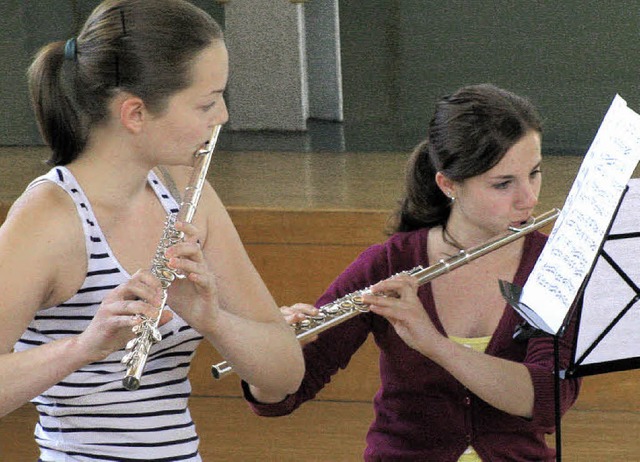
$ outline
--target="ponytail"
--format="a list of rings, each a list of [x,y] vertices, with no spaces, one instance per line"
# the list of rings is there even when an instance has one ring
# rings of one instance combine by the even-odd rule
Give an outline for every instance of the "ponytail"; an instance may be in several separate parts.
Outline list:
[[[86,143],[86,127],[83,126],[75,99],[75,68],[76,62],[65,58],[65,42],[53,42],[41,49],[36,56],[27,73],[29,92],[39,130],[44,141],[53,151],[48,163],[52,165],[59,165],[64,163],[63,159],[70,157],[75,158],[82,150]]]
[[[430,143],[428,138],[416,147],[409,159],[406,171],[406,182],[404,198],[400,202],[393,219],[392,232],[412,231],[419,228],[436,226],[445,222],[448,218],[450,210],[448,198],[444,195],[436,183],[435,178],[437,170],[432,161],[430,154]]]

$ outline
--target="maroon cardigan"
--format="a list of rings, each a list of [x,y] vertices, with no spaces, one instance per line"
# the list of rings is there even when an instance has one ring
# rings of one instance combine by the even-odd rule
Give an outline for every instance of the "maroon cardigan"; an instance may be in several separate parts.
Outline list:
[[[318,340],[304,346],[306,373],[300,389],[280,403],[264,404],[256,402],[250,394],[247,384],[243,383],[245,397],[253,411],[262,416],[277,416],[289,414],[304,402],[314,398],[338,370],[346,367],[351,357],[372,332],[380,351],[379,361],[381,386],[374,398],[375,418],[369,429],[364,457],[366,461],[424,461],[455,462],[470,444],[484,461],[555,461],[555,451],[545,443],[545,434],[554,432],[555,420],[553,362],[553,339],[547,336],[518,342],[513,339],[514,330],[524,320],[506,303],[504,313],[486,350],[486,354],[525,364],[531,375],[535,393],[533,417],[527,419],[498,410],[474,395],[444,369],[405,344],[385,319],[372,313],[362,314],[320,334]],[[427,228],[411,232],[397,233],[383,244],[374,245],[361,254],[332,284],[315,305],[321,306],[352,292],[365,288],[396,273],[419,265],[427,266]],[[525,237],[523,256],[513,282],[521,287],[530,273],[546,241],[546,236],[534,231]],[[579,378],[561,381],[561,412],[565,412],[576,400],[580,385]],[[419,297],[437,329],[446,336],[436,312],[430,283],[419,288]],[[575,320],[560,341],[560,361],[563,368],[569,365]]]

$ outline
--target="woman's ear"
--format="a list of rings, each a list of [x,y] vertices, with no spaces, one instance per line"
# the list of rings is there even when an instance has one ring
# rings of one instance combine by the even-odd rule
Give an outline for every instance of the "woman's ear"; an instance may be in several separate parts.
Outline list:
[[[146,119],[147,113],[145,105],[142,99],[138,97],[130,95],[123,95],[123,97],[119,103],[119,111],[120,121],[126,129],[133,133],[139,133],[142,129],[143,123]]]
[[[455,182],[442,173],[443,172],[438,171],[435,176],[436,183],[446,197],[453,198],[456,196],[456,187]]]

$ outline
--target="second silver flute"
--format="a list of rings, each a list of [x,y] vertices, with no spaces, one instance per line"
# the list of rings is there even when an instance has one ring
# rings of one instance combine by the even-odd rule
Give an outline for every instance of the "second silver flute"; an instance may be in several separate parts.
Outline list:
[[[499,236],[478,246],[463,250],[448,258],[426,268],[419,266],[401,273],[416,277],[420,286],[463,265],[479,257],[495,250],[531,232],[541,228],[554,221],[560,213],[559,209],[552,209],[532,219],[526,224],[521,227],[510,227],[508,234]],[[301,341],[314,336],[349,319],[361,313],[369,311],[368,305],[362,303],[362,295],[371,293],[371,289],[367,288],[346,295],[319,308],[319,315],[307,317],[304,321],[293,324],[297,339]],[[212,366],[212,374],[215,379],[220,379],[233,371],[231,365],[224,361]]]
[[[191,223],[205,182],[206,176],[221,127],[220,124],[214,128],[211,138],[204,148],[200,149],[194,153],[194,169],[183,196],[178,212],[169,214],[166,220],[162,237],[156,249],[151,270],[152,274],[160,280],[162,287],[162,298],[157,317],[153,318],[141,316],[142,322],[134,328],[135,337],[126,345],[127,352],[120,362],[127,365],[127,370],[122,385],[128,390],[135,390],[139,388],[142,373],[146,364],[151,347],[162,339],[158,326],[168,295],[168,288],[176,278],[183,279],[185,275],[169,267],[165,253],[168,248],[184,239],[183,233],[176,230],[174,225],[177,221]]]

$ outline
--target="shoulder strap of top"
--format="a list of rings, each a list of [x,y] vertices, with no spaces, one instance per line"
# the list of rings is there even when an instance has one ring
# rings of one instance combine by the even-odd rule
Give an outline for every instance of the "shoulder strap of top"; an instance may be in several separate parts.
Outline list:
[[[176,199],[175,193],[169,190],[169,187],[162,182],[153,170],[150,170],[148,176],[148,181],[167,213],[177,213],[179,209],[179,195]],[[173,180],[171,180],[172,184]]]
[[[182,200],[180,192],[177,187],[173,178],[168,170],[163,166],[158,166],[157,169],[160,173],[164,184],[170,193],[179,204]]]
[[[35,179],[27,186],[27,190],[31,189],[45,182],[50,182],[55,184],[65,191],[75,204],[76,210],[81,221],[87,241],[87,255],[89,256],[91,251],[90,247],[90,243],[97,239],[103,241],[104,237],[101,230],[97,224],[97,220],[94,214],[88,199],[81,187],[69,169],[63,166],[56,166],[47,173]]]

